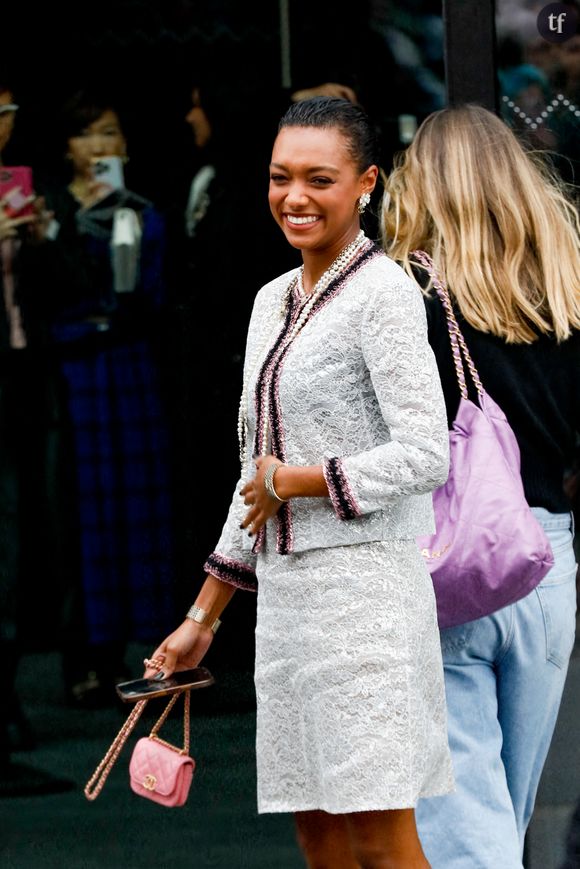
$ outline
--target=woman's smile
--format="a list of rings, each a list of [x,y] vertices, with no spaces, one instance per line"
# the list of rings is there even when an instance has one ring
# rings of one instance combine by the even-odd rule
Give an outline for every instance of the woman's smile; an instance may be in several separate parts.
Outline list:
[[[286,221],[293,227],[309,227],[321,220],[320,215],[301,215],[285,213],[284,216]]]

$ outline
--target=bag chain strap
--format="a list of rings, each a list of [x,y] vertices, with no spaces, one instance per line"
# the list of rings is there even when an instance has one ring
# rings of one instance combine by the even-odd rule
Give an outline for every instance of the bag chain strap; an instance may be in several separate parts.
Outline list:
[[[169,701],[163,713],[152,730],[150,736],[180,754],[189,754],[190,722],[190,691],[186,689],[185,691],[174,694]],[[137,702],[93,774],[84,788],[85,797],[91,801],[95,800],[102,790],[109,774],[128,738],[134,729],[148,702],[147,698]],[[182,693],[185,693],[184,734],[184,749],[179,749],[164,741],[157,736],[157,732],[165,721],[169,713]]]
[[[468,400],[468,393],[463,364],[463,359],[466,362],[474,385],[479,395],[483,394],[484,390],[478,372],[469,352],[462,333],[457,322],[447,287],[438,272],[430,256],[423,251],[415,250],[410,254],[426,267],[438,295],[445,309],[452,353],[460,391],[463,398]]]
[[[154,739],[169,748],[182,755],[189,755],[190,743],[190,690],[186,689],[185,691],[174,694],[167,705],[164,711],[155,725],[151,730],[149,738]],[[184,694],[184,747],[180,749],[159,737],[158,732],[161,727],[165,722],[171,710],[181,695]]]
[[[133,730],[143,711],[148,701],[146,699],[138,701],[110,746],[105,755],[87,784],[84,789],[84,793],[87,799],[91,800],[95,800],[101,791],[109,774],[121,751],[127,739]]]

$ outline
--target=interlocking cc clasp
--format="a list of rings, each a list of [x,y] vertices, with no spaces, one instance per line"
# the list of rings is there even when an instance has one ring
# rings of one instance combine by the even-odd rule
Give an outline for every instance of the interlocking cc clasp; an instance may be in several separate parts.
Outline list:
[[[151,774],[147,774],[144,779],[142,783],[143,787],[148,790],[153,791],[155,790],[156,782],[157,780],[155,776]]]

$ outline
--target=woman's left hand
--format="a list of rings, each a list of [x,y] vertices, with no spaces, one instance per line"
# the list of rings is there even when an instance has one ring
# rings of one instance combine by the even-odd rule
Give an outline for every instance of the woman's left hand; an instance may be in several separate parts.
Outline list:
[[[54,217],[54,212],[47,209],[46,205],[46,201],[44,197],[40,196],[35,199],[33,204],[34,208],[34,220],[31,221],[29,229],[29,236],[32,243],[37,244],[43,243],[47,239],[50,225]]]
[[[259,457],[255,460],[256,474],[254,478],[246,483],[239,493],[244,499],[244,504],[250,508],[241,525],[242,529],[247,529],[253,537],[265,524],[272,517],[278,512],[281,502],[275,500],[267,492],[264,485],[264,477],[267,469],[272,463],[281,464],[273,455]]]

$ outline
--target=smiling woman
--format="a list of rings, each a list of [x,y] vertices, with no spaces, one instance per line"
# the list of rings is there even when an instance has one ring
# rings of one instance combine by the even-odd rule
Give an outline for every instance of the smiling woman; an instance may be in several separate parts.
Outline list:
[[[322,272],[346,245],[352,241],[358,230],[358,224],[352,220],[352,204],[373,190],[377,179],[377,165],[371,165],[363,173],[359,173],[347,150],[342,133],[337,129],[289,127],[282,129],[276,140],[271,167],[269,198],[271,211],[291,245],[302,250],[308,262],[307,279],[310,289]]]
[[[345,99],[318,97],[294,104],[282,119],[270,166],[269,208],[289,243],[301,251],[303,264],[263,286],[256,298],[249,328],[239,420],[241,475],[219,543],[204,565],[208,576],[183,624],[150,656],[162,660],[165,674],[197,665],[213,640],[212,626],[238,587],[258,591],[256,658],[258,811],[295,813],[299,843],[310,866],[356,867],[427,866],[416,831],[413,810],[419,796],[446,794],[453,786],[447,739],[442,667],[432,585],[414,538],[433,526],[431,491],[447,477],[448,441],[442,392],[426,333],[426,318],[419,288],[360,230],[360,216],[378,175],[372,130],[363,111]]]

